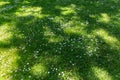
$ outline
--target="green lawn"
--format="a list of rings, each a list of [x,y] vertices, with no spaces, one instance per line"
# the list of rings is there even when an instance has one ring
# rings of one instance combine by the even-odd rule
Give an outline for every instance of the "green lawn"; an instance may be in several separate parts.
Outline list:
[[[0,80],[120,80],[120,0],[0,0]]]

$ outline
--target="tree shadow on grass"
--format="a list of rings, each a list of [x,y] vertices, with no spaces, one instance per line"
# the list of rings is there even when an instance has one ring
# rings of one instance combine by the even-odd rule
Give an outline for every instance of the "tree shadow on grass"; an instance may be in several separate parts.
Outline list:
[[[109,33],[118,39],[119,39],[119,36],[115,34],[114,33],[116,30],[115,28],[111,29],[110,28],[105,26],[111,26],[108,22],[107,24],[103,22],[97,22],[97,18],[93,18],[89,15],[95,15],[99,16],[102,13],[113,15],[118,13],[118,6],[119,8],[118,3],[113,4],[117,7],[117,9],[108,8],[113,5],[112,1],[108,1],[109,4],[105,6],[106,10],[104,10],[103,6],[107,1],[103,2],[104,3],[98,1],[100,0],[92,1],[69,1],[69,0],[62,3],[62,1],[58,1],[50,0],[53,2],[47,1],[49,0],[44,1],[40,0],[39,2],[37,1],[38,2],[31,1],[28,5],[32,7],[42,7],[42,14],[46,14],[50,15],[48,17],[38,18],[34,16],[30,15],[24,17],[20,17],[16,16],[15,23],[16,28],[12,32],[14,33],[12,38],[10,40],[11,44],[7,45],[7,47],[9,46],[13,46],[18,48],[18,54],[20,58],[17,62],[18,66],[11,74],[12,78],[10,79],[14,80],[18,79],[29,80],[70,80],[70,79],[77,80],[101,80],[101,75],[97,74],[99,73],[104,74],[107,80],[108,79],[119,80],[119,58],[118,54],[120,51],[115,49],[111,49],[111,46],[101,37],[100,36],[96,37],[96,35],[91,34],[93,30],[99,30],[99,28],[101,28]],[[84,31],[88,34],[82,34],[82,31],[78,34],[74,33],[68,33],[64,32],[65,29],[63,28],[61,23],[54,20],[56,16],[61,17],[64,19],[63,22],[65,24],[70,21],[74,24],[74,21],[80,20],[85,26],[84,25],[85,29]],[[66,14],[68,15],[61,14],[62,10],[60,8],[56,9],[56,6],[62,7],[62,8],[67,7],[72,8],[68,6],[72,5],[70,4],[74,4],[75,8],[75,15],[74,13]],[[96,72],[92,70],[92,67],[96,67],[97,66],[101,71],[96,71]],[[70,18],[73,17],[78,17],[74,19]],[[83,6],[83,8],[82,8],[78,6]],[[14,13],[16,11],[14,11],[10,13]],[[51,16],[54,19],[50,19]],[[23,36],[19,38],[19,35]],[[66,19],[68,21],[64,22]],[[6,46],[4,43],[5,47],[3,48],[6,48]],[[69,25],[66,27],[70,27]],[[103,69],[105,70],[101,70],[101,68]],[[22,3],[21,6],[23,6]],[[110,11],[115,11],[113,12]],[[87,25],[86,23],[87,20]],[[111,31],[113,32],[112,34]]]

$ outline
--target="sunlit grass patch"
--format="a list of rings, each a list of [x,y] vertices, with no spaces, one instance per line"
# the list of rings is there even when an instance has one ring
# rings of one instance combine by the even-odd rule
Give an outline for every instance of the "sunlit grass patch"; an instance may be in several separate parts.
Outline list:
[[[1,61],[0,66],[0,78],[1,80],[5,80],[11,78],[12,77],[11,74],[13,70],[15,70],[16,67],[17,69],[17,61],[19,58],[19,57],[17,53],[17,49],[13,47],[12,47],[8,49],[0,48],[0,63]]]
[[[64,39],[60,36],[61,37],[57,36],[52,36],[54,37],[49,37],[49,42],[59,42],[63,40]]]
[[[38,7],[35,7],[25,6],[25,5],[21,7],[21,9],[20,7],[16,13],[18,15],[22,15],[27,16],[28,15],[37,14],[41,13],[42,8]],[[24,14],[21,14],[22,13]]]
[[[108,23],[110,22],[110,16],[106,13],[101,13],[100,17],[98,19],[99,22]]]
[[[72,21],[65,23],[64,22],[63,28],[65,29],[63,29],[65,33],[70,34],[74,34],[81,35],[79,34],[86,35],[87,34],[85,30],[84,31],[85,27],[84,23],[76,21],[72,20],[74,21]]]
[[[35,64],[35,65],[31,67],[31,74],[32,74],[39,78],[46,77],[47,73],[47,69],[45,65],[44,67],[44,65],[39,63],[40,64]]]
[[[120,43],[120,42],[117,38],[110,35],[109,34],[108,32],[103,29],[99,29],[92,32],[96,32],[95,33],[96,36],[97,35],[101,37],[101,38],[105,40],[106,43],[109,43],[107,44],[114,48],[119,49]],[[93,34],[94,34],[94,33],[93,33]]]
[[[1,6],[11,3],[9,2],[0,1],[0,6]]]
[[[81,27],[77,26],[75,27],[68,27],[64,28],[64,32],[68,34],[84,34],[85,33],[83,29]]]
[[[13,25],[15,24],[11,22],[10,24],[8,23],[5,24],[0,26],[0,42],[8,44],[10,43],[10,40],[12,40],[11,37],[12,39],[14,35],[15,38],[15,36],[20,39],[21,39],[25,36],[24,35],[19,33],[21,32],[15,28],[17,27]],[[14,40],[15,39],[13,39],[13,40]]]
[[[92,67],[93,72],[96,77],[100,80],[113,80],[113,79],[106,70],[103,69],[98,67]]]
[[[8,30],[10,30],[10,25],[9,27],[6,23],[5,25],[0,26],[0,41],[4,41],[3,42],[11,38],[12,37],[12,33]]]
[[[61,10],[61,14],[64,15],[74,14],[75,12],[75,7],[77,7],[73,4],[70,4],[72,5],[65,7],[61,7],[57,6],[55,7]]]
[[[37,7],[25,6],[25,5],[21,7],[15,12],[15,15],[24,17],[25,16],[30,16],[28,15],[34,16],[40,18],[44,18],[42,17],[48,16],[41,13],[42,9],[42,7]]]

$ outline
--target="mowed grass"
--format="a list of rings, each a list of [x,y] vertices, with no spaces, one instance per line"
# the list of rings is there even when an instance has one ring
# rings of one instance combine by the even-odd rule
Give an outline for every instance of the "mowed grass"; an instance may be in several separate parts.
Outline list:
[[[0,80],[120,80],[120,1],[118,0],[60,0],[0,0]]]

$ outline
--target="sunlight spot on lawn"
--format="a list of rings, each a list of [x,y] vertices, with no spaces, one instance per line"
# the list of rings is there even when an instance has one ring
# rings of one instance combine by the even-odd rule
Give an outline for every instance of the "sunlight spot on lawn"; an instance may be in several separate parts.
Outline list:
[[[79,34],[86,35],[86,33],[84,29],[85,28],[78,25],[77,27],[77,25],[73,27],[69,26],[68,26],[64,28],[64,32],[68,34]]]
[[[88,15],[92,18],[96,18],[96,15],[90,14],[92,15]]]
[[[63,38],[62,37],[52,36],[54,37],[49,37],[49,40],[47,41],[52,42],[59,42],[63,40]]]
[[[10,3],[11,2],[6,2],[0,1],[0,6],[2,6]]]
[[[99,22],[107,23],[110,22],[110,18],[108,14],[104,13],[101,13],[100,17],[98,19]]]
[[[0,79],[4,80],[8,80],[6,79],[11,77],[10,73],[11,75],[12,73],[15,69],[17,66],[17,61],[19,58],[18,54],[17,53],[17,49],[13,47],[12,47],[8,49],[0,48]]]
[[[99,36],[105,40],[105,42],[112,46],[112,47],[117,48],[118,46],[118,49],[120,45],[120,41],[116,38],[112,36],[109,35],[108,32],[103,29],[98,29],[100,30],[95,30],[95,33]]]
[[[42,64],[35,64],[31,69],[31,73],[36,76],[39,77],[45,77],[47,72],[47,71],[46,67]]]
[[[98,80],[114,80],[112,78],[107,71],[101,68],[97,67],[92,67],[93,73],[96,74],[94,75],[100,79]]]
[[[57,6],[55,7],[59,9],[63,12],[60,13],[63,15],[68,15],[74,13],[75,13],[75,7],[77,7],[73,4],[69,5],[71,6],[65,7],[61,7]]]
[[[12,33],[8,31],[10,28],[7,24],[0,26],[0,41],[5,41],[12,37]]]
[[[57,75],[59,76],[61,80],[84,80],[78,75],[80,74],[75,73],[77,72],[69,71],[63,71]]]
[[[17,53],[18,51],[18,49],[14,47],[13,46],[11,42],[11,41],[13,38],[14,31],[16,31],[14,24],[15,23],[7,23],[5,24],[0,26],[0,63],[1,61],[0,66],[0,80],[6,80],[11,77],[11,75],[13,72],[17,67],[17,60],[20,58]],[[18,37],[21,37],[21,35],[18,35]]]
[[[80,21],[76,21],[76,17],[75,16],[72,20],[67,22],[62,25],[62,27],[65,33],[70,34],[77,34],[80,35],[78,34],[86,35],[87,34],[85,30],[86,25],[82,22]]]
[[[42,8],[40,7],[34,7],[26,6],[22,6],[22,8],[19,8],[16,12],[15,14],[18,16],[27,16],[31,15],[39,18],[44,18],[42,17],[47,16],[42,14],[41,13]]]

